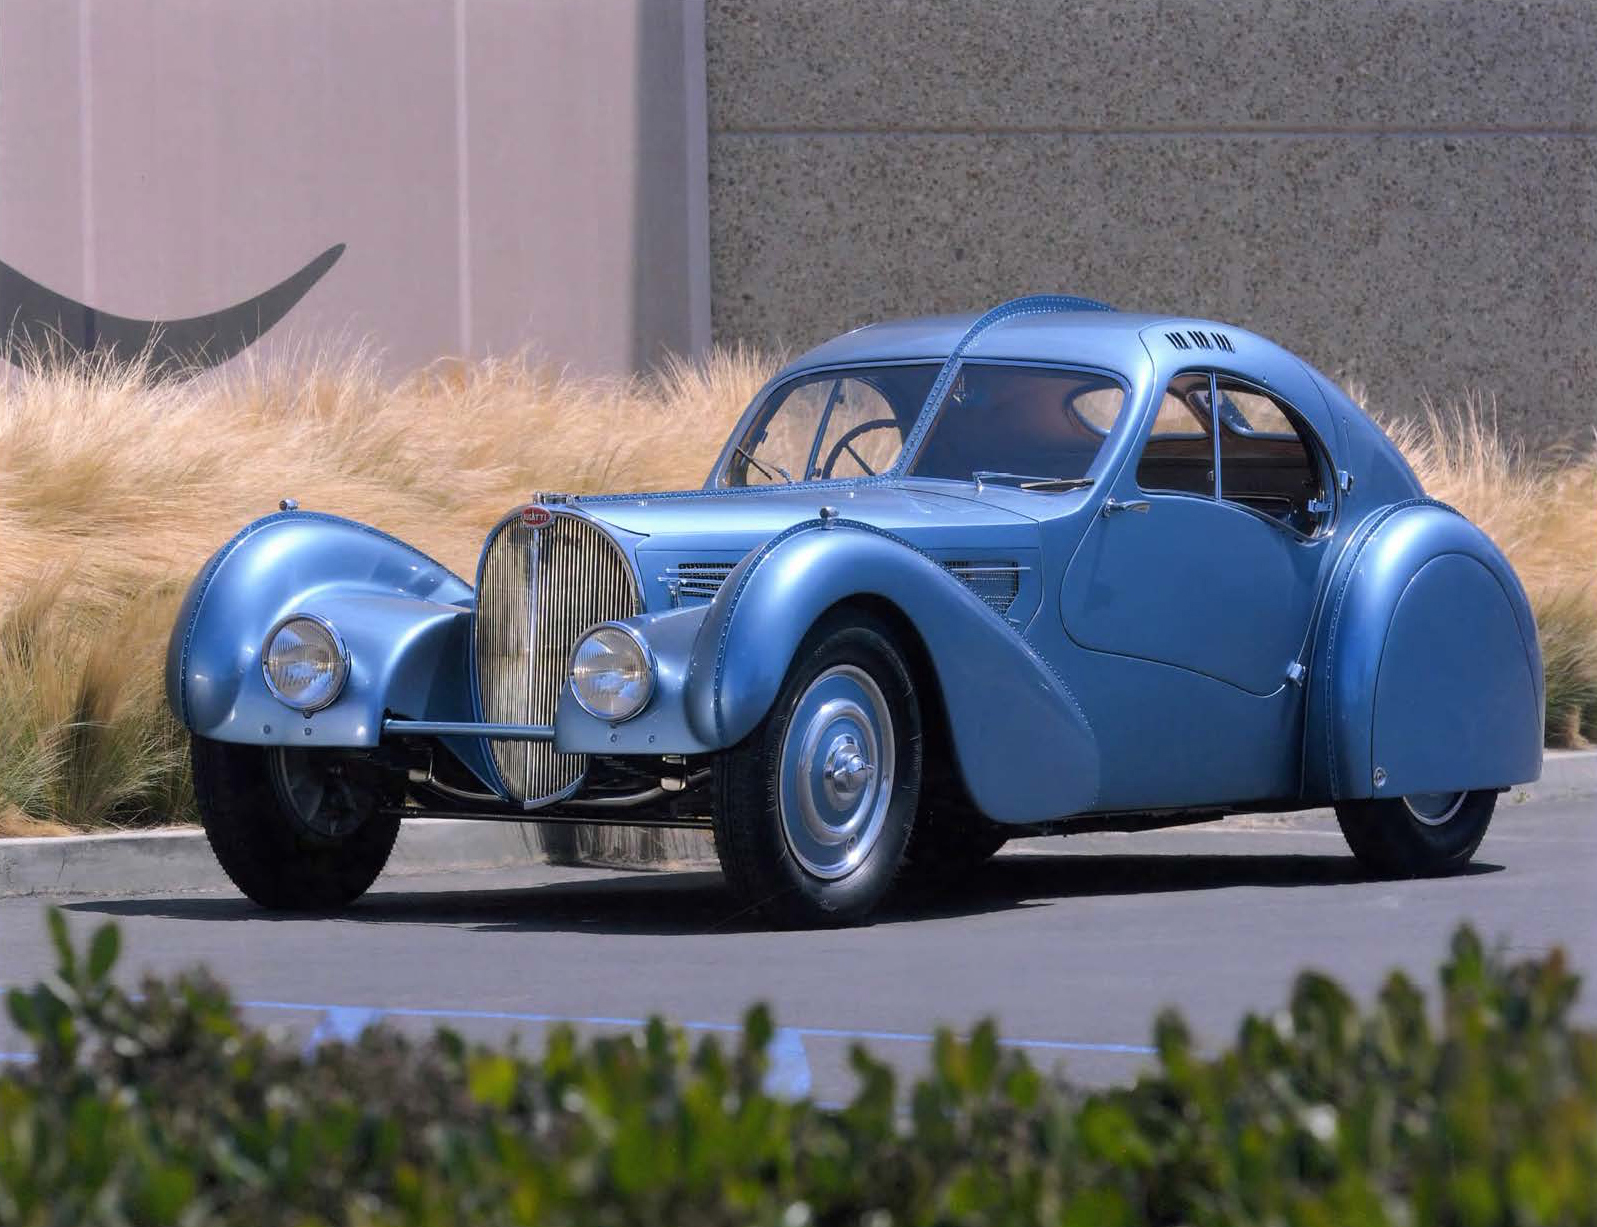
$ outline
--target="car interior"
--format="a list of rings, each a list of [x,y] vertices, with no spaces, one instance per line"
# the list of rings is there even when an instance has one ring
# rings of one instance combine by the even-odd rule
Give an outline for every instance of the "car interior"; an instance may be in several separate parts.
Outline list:
[[[1218,381],[1221,475],[1220,497],[1265,515],[1303,535],[1313,535],[1325,520],[1325,467],[1297,416],[1273,397],[1235,381],[1222,379]],[[1142,490],[1214,496],[1214,449],[1207,374],[1179,376],[1168,388],[1137,468],[1137,481]]]

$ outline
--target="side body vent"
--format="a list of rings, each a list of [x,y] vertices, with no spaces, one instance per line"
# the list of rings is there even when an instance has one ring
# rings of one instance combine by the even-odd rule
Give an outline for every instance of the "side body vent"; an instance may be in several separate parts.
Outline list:
[[[995,560],[948,560],[943,565],[1001,616],[1007,616],[1018,595],[1022,568],[1017,563]]]
[[[713,599],[736,563],[707,561],[683,561],[668,569],[662,579],[671,596],[674,607]]]

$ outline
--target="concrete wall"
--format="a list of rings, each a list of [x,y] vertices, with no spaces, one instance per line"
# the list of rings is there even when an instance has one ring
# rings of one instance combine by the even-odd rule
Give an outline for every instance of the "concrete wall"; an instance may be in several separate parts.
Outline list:
[[[263,345],[369,340],[397,367],[531,346],[580,370],[623,371],[651,362],[662,348],[692,352],[708,342],[702,0],[270,0],[0,0],[0,260],[29,280],[103,313],[166,321],[213,312],[263,291],[336,243],[346,250]],[[43,293],[7,273],[8,317]]]
[[[1532,442],[1591,439],[1597,420],[1597,311],[1597,4],[1590,0],[1002,0],[908,4],[893,0],[710,0],[707,17],[713,319],[715,338],[800,347],[875,317],[984,306],[1021,292],[1064,289],[1133,309],[1188,311],[1236,322],[1277,339],[1336,376],[1367,385],[1375,408],[1398,412],[1473,388],[1498,396],[1504,422]]]

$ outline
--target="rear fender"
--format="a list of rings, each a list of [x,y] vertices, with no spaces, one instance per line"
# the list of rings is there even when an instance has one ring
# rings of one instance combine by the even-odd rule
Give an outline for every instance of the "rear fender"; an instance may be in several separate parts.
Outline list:
[[[1063,681],[1016,631],[947,570],[900,538],[865,524],[835,520],[826,528],[817,520],[794,526],[738,564],[708,607],[630,620],[650,642],[663,685],[644,717],[611,727],[584,715],[566,691],[556,723],[557,745],[566,750],[687,753],[730,747],[746,737],[768,713],[805,637],[827,610],[856,596],[884,599],[901,611],[922,637],[948,713],[958,768],[976,804],[995,820],[1024,824],[1094,807],[1099,791],[1097,746],[1087,719]]]
[[[1442,503],[1418,498],[1381,510],[1355,532],[1332,580],[1316,643],[1305,747],[1305,790],[1313,798],[1354,799],[1505,786],[1531,781],[1540,776],[1544,713],[1542,667],[1534,620],[1523,589],[1505,557],[1481,530]]]
[[[385,713],[429,720],[473,720],[469,665],[470,587],[425,554],[377,530],[332,515],[287,511],[250,524],[213,556],[184,598],[169,646],[166,678],[169,704],[182,723],[195,733],[221,741],[261,745],[375,747]],[[306,718],[273,698],[265,684],[260,661],[265,636],[280,619],[300,611],[321,617],[336,629],[350,653],[350,675],[342,694],[329,707]]]

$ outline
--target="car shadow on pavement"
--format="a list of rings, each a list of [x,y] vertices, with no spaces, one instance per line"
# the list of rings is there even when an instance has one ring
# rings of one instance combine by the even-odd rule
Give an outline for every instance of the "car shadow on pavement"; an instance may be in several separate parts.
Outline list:
[[[1332,888],[1364,885],[1384,881],[1363,868],[1350,854],[1140,854],[1068,853],[1064,854],[1010,854],[993,859],[955,889],[910,893],[882,918],[950,917],[1099,896],[1176,895],[1235,888]],[[1504,866],[1474,861],[1459,877],[1499,872]]]
[[[752,912],[735,906],[716,871],[605,873],[534,885],[504,887],[504,874],[495,874],[495,884],[478,890],[405,890],[403,877],[389,880],[334,918],[345,923],[434,925],[494,932],[570,932],[648,935],[684,935],[759,931],[765,927]],[[1350,855],[1276,854],[1080,854],[1011,854],[997,857],[960,882],[936,889],[903,890],[874,917],[876,925],[953,918],[1068,903],[1071,899],[1111,895],[1178,895],[1234,888],[1346,888],[1376,882]],[[239,896],[190,895],[75,901],[69,910],[123,917],[153,917],[194,921],[321,922],[326,916],[265,911]],[[1498,872],[1503,866],[1477,862],[1465,869],[1467,877]],[[459,875],[464,888],[471,874]]]

